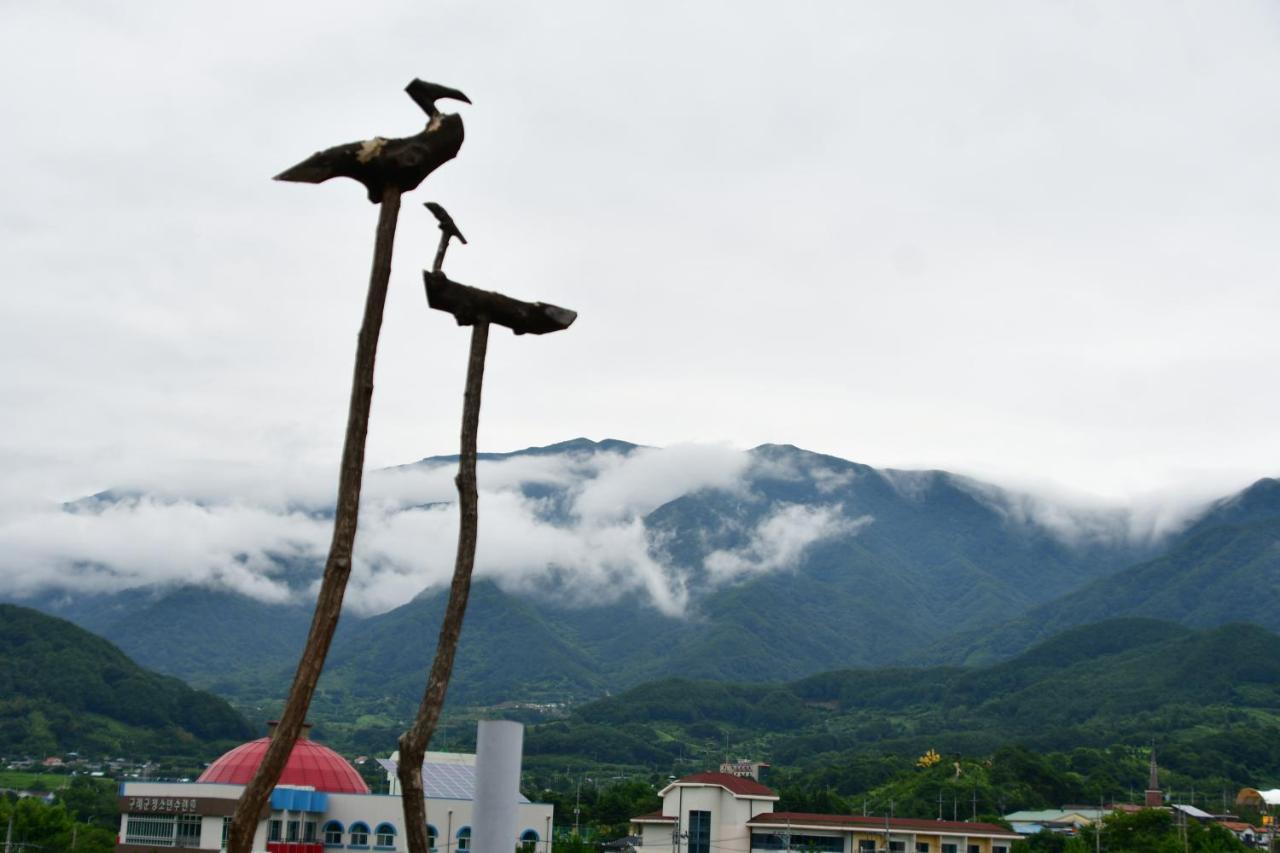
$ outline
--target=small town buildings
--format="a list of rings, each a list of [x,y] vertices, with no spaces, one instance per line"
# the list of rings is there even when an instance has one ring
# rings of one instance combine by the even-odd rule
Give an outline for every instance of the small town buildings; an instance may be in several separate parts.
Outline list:
[[[297,742],[259,823],[251,849],[257,853],[334,853],[350,851],[407,852],[398,785],[390,786],[387,794],[374,794],[354,768],[337,753],[305,737]],[[120,829],[115,853],[147,853],[164,848],[187,848],[193,853],[213,853],[225,849],[227,832],[238,798],[266,754],[269,736],[236,747],[213,762],[195,782],[124,782],[119,789]],[[427,799],[428,835],[438,853],[465,853],[470,850],[475,779],[474,755],[427,753],[422,773]],[[551,853],[552,806],[519,800],[520,829],[511,846],[525,853]],[[395,763],[387,762],[382,765],[394,780]]]
[[[1066,834],[1074,834],[1082,827],[1094,823],[1110,812],[1099,808],[1067,807],[1060,809],[1023,810],[1002,816],[1017,833],[1024,835],[1035,834],[1043,830]]]
[[[1241,841],[1249,847],[1265,846],[1265,836],[1261,830],[1246,822],[1221,818],[1218,823],[1231,832]]]
[[[677,853],[719,853],[726,850],[758,853],[794,850],[820,853],[1008,853],[1019,835],[994,824],[914,819],[779,812],[773,810],[779,796],[754,778],[708,771],[672,781],[660,792],[662,807],[659,811],[631,819],[631,834],[639,838],[636,849]]]

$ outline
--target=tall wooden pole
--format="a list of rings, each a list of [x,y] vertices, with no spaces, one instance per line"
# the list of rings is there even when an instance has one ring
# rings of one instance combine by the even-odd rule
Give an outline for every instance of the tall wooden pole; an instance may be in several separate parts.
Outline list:
[[[465,386],[458,475],[455,480],[459,496],[459,537],[449,599],[439,635],[436,652],[418,712],[412,727],[399,738],[399,763],[396,771],[401,784],[406,837],[410,853],[430,853],[422,771],[425,751],[435,730],[444,703],[468,600],[478,535],[478,496],[476,474],[477,438],[483,378],[489,328],[488,320],[479,320],[473,325]]]
[[[377,347],[388,286],[401,191],[389,186],[382,194],[369,287],[359,334],[335,513],[334,529],[314,616],[287,701],[264,758],[239,800],[228,835],[227,853],[250,853],[259,818],[286,764],[301,731],[339,619],[346,585],[351,571],[353,546],[356,532]]]

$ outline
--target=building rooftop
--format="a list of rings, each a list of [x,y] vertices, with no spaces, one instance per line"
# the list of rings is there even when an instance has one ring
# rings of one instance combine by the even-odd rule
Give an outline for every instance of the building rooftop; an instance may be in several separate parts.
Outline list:
[[[777,793],[754,779],[718,772],[703,772],[680,778],[666,786],[659,795],[663,794],[673,786],[680,785],[700,785],[719,786],[740,797],[778,799]]]
[[[323,792],[369,794],[369,788],[357,772],[342,756],[325,746],[304,738],[295,743],[278,784],[288,786],[310,787]],[[264,737],[236,747],[215,760],[198,778],[197,782],[247,785],[252,778],[263,759],[271,741],[270,737]]]
[[[884,830],[886,822],[890,830],[908,831],[913,830],[950,833],[959,835],[970,834],[996,835],[1012,838],[1021,837],[1000,825],[986,823],[908,818],[891,818],[868,816],[855,816],[784,812],[760,814],[748,821],[748,826],[807,825],[837,828],[857,828],[869,831]]]

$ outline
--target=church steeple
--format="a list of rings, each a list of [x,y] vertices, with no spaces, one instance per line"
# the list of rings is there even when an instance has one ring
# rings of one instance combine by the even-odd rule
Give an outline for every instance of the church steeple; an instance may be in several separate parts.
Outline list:
[[[1148,786],[1145,792],[1145,807],[1154,808],[1163,806],[1163,795],[1159,785],[1158,774],[1158,768],[1154,744],[1151,748]]]

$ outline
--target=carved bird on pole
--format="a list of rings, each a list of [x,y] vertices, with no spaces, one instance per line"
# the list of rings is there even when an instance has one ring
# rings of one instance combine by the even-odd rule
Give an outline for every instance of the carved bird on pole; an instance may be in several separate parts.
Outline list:
[[[441,112],[436,105],[436,100],[449,99],[470,103],[466,95],[455,89],[415,79],[404,90],[427,113],[429,120],[424,130],[415,135],[402,138],[379,137],[337,146],[318,152],[276,176],[274,180],[314,183],[320,183],[335,177],[352,178],[365,186],[370,202],[379,203],[388,188],[403,193],[413,190],[433,171],[456,155],[464,139],[463,123],[460,115]]]
[[[261,763],[239,797],[226,840],[227,853],[251,853],[257,823],[298,739],[336,629],[350,572],[357,524],[376,355],[391,268],[394,240],[402,194],[416,188],[431,172],[457,155],[463,140],[463,124],[459,115],[440,113],[434,102],[445,97],[470,103],[460,91],[415,79],[404,90],[429,116],[425,129],[414,136],[397,139],[376,138],[323,150],[276,176],[276,180],[321,183],[335,177],[349,177],[365,185],[370,201],[380,205],[369,284],[357,344],[356,361],[340,470],[333,534],[311,626],[277,729]],[[420,833],[425,840],[425,822]]]

